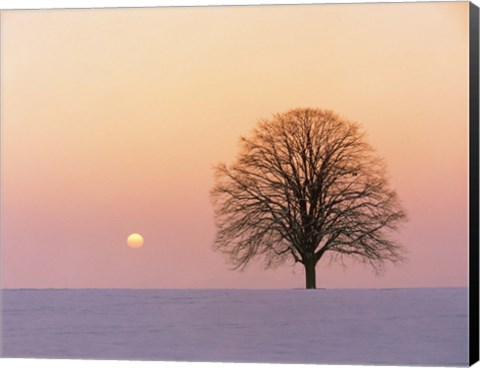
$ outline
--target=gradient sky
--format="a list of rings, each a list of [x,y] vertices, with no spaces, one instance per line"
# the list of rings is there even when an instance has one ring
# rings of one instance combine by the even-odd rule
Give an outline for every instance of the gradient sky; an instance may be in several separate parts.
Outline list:
[[[411,219],[397,236],[408,250],[408,263],[389,267],[383,277],[376,277],[368,267],[356,263],[347,268],[322,260],[317,267],[317,287],[412,287],[467,286],[468,244],[468,3],[428,3],[81,10],[9,11],[1,13],[1,166],[2,287],[249,288],[281,288],[304,287],[304,273],[300,266],[263,271],[261,264],[252,264],[245,272],[231,271],[224,258],[211,250],[214,235],[213,212],[209,198],[215,163],[234,159],[240,136],[248,134],[259,119],[297,107],[327,108],[363,124],[370,142],[387,162],[392,186],[396,189]],[[125,238],[134,231],[144,235],[144,248],[128,249]]]

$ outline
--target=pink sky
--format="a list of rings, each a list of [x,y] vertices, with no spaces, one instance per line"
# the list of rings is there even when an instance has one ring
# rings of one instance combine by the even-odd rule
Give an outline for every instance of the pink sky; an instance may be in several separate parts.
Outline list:
[[[387,161],[392,186],[396,189],[411,219],[397,236],[408,251],[409,262],[397,267],[389,267],[384,277],[376,277],[370,269],[358,263],[346,269],[322,260],[317,267],[317,287],[412,287],[467,286],[468,241],[468,3],[436,3],[90,10],[10,11],[1,13],[2,113],[1,179],[2,287],[249,288],[288,288],[305,286],[303,270],[297,266],[265,271],[254,263],[245,272],[231,271],[222,256],[211,251],[214,229],[209,193],[213,180],[213,164],[235,158],[239,136],[249,134],[257,120],[297,107],[327,108],[364,125],[369,141]],[[125,238],[135,231],[145,236],[144,248],[128,249]]]

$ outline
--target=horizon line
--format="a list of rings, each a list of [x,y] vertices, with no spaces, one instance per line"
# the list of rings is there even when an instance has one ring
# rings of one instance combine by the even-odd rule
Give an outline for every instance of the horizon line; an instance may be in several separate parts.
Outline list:
[[[432,287],[380,287],[376,288],[372,287],[344,288],[340,287],[336,288],[319,287],[315,289],[308,289],[300,287],[298,288],[172,288],[167,287],[165,288],[149,288],[113,287],[37,287],[39,288],[31,287],[16,287],[18,288],[4,287],[0,288],[0,291],[7,290],[195,290],[227,290],[237,290],[260,291],[275,291],[298,290],[386,290],[409,289],[469,289],[469,286],[436,286]]]

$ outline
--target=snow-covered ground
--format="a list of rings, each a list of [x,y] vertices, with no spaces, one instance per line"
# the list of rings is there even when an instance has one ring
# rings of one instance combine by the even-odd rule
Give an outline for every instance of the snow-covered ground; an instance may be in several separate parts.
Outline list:
[[[106,359],[198,361],[346,364],[441,365],[468,365],[468,290],[464,288],[434,289],[264,290],[131,290],[124,289],[56,290],[6,290],[2,291],[3,357],[79,358]]]

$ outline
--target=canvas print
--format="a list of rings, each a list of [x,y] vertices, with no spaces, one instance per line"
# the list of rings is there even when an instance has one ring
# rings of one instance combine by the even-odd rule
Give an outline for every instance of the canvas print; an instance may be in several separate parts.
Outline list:
[[[472,315],[469,311],[469,193],[470,68],[472,15],[479,11],[469,2],[412,3],[22,10],[1,11],[1,285],[2,357],[279,363],[460,366],[471,362]]]

